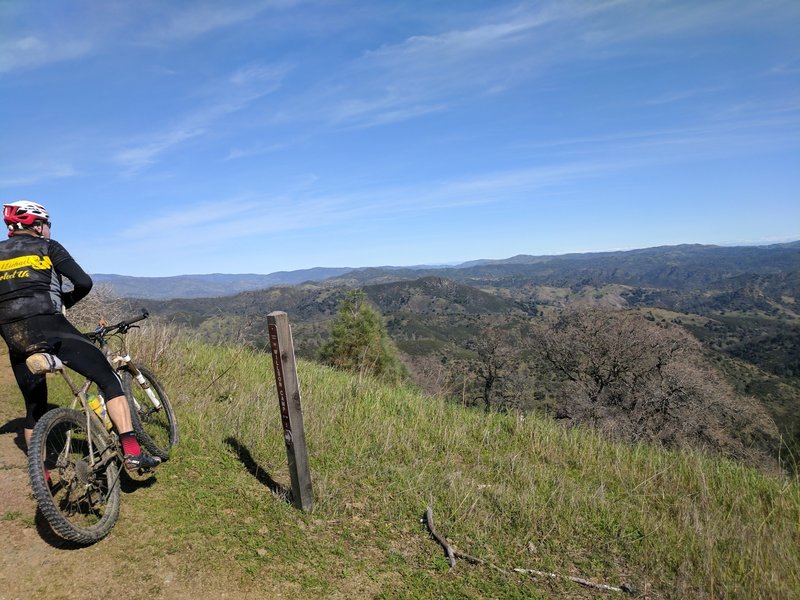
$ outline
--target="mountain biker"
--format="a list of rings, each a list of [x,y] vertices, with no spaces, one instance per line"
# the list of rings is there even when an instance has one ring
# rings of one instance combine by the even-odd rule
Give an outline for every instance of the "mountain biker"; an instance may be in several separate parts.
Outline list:
[[[93,282],[62,245],[50,237],[51,221],[46,209],[40,204],[24,200],[3,205],[3,218],[8,228],[8,240],[0,241],[0,334],[8,346],[11,366],[25,401],[27,410],[23,431],[26,448],[30,443],[34,425],[47,409],[47,387],[45,374],[31,374],[24,361],[32,353],[44,351],[57,355],[65,365],[95,382],[106,400],[107,411],[116,428],[123,448],[125,466],[129,470],[149,470],[160,464],[160,459],[143,453],[133,430],[129,406],[123,392],[120,379],[98,347],[76,329],[64,316],[62,309],[71,307],[90,292]],[[73,291],[62,291],[62,277],[66,277],[73,285]]]

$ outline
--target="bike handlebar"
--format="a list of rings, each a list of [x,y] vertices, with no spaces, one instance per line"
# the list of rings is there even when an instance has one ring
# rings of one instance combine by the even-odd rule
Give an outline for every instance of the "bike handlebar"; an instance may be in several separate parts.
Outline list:
[[[132,325],[149,317],[149,311],[142,309],[141,315],[124,320],[114,325],[101,326],[97,327],[95,331],[86,334],[90,340],[95,341],[102,338],[111,333],[115,332],[126,333]]]

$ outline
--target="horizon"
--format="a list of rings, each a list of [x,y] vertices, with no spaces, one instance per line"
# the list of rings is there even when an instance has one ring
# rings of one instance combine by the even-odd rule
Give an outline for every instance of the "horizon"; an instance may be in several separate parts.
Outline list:
[[[282,273],[292,273],[300,271],[310,271],[324,269],[336,270],[341,269],[357,270],[364,269],[379,269],[383,268],[392,269],[454,268],[466,264],[476,262],[500,262],[522,256],[528,256],[535,258],[559,257],[573,255],[631,252],[660,248],[686,246],[701,246],[722,248],[749,247],[768,247],[776,245],[784,245],[800,243],[800,238],[790,240],[765,244],[713,244],[691,243],[612,250],[601,250],[594,252],[570,252],[554,255],[545,255],[519,254],[502,258],[485,258],[473,259],[451,263],[423,263],[411,265],[369,265],[353,267],[349,266],[325,266],[319,265],[300,269],[275,271],[267,273],[245,272],[220,272],[186,273],[162,276],[134,276],[115,273],[95,272],[90,275],[95,276],[106,276],[140,278],[167,278],[221,275],[226,276],[243,276],[247,275],[260,276],[267,276]]]
[[[320,264],[403,265],[452,264],[520,255],[553,256],[698,243],[723,246],[776,244],[800,239],[800,5],[795,0],[617,1],[569,0],[380,4],[341,0],[245,0],[229,5],[206,1],[96,3],[87,0],[66,4],[0,3],[0,118],[6,136],[0,152],[0,201],[28,199],[45,205],[54,224],[52,234],[88,273],[164,278],[189,273],[270,273],[311,269]]]

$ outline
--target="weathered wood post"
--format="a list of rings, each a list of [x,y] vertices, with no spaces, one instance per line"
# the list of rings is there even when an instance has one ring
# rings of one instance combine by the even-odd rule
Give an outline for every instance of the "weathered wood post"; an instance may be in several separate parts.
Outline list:
[[[268,326],[276,384],[292,487],[292,498],[294,506],[306,512],[313,511],[313,494],[305,438],[294,350],[287,312],[276,311],[268,314]]]

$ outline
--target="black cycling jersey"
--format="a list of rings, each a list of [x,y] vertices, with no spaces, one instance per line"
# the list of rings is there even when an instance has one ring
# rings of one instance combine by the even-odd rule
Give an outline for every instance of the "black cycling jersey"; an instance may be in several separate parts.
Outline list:
[[[0,243],[0,324],[6,323],[37,315],[61,313],[62,307],[69,308],[90,292],[92,285],[91,279],[75,261],[63,246],[54,240],[23,234],[18,234]],[[74,288],[71,292],[62,293],[62,275],[66,276],[72,283]]]
[[[88,294],[92,286],[92,280],[57,241],[20,233],[0,243],[0,334],[8,345],[11,365],[27,407],[25,427],[31,429],[47,408],[47,391],[45,375],[30,374],[25,363],[26,357],[35,351],[47,351],[59,356],[66,365],[96,382],[107,400],[123,395],[120,380],[98,347],[69,323],[62,313],[62,306],[68,308]],[[69,292],[62,292],[62,275],[70,280],[75,288]]]

